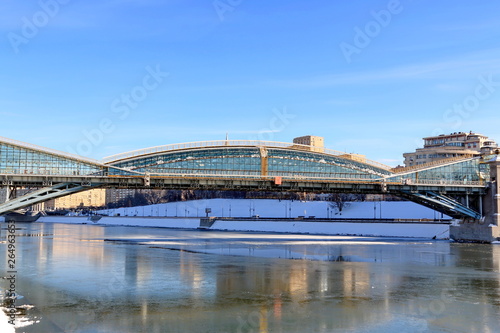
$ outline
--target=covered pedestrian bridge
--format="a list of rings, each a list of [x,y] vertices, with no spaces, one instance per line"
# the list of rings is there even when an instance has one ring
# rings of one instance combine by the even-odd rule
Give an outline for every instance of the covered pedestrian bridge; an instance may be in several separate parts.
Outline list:
[[[30,192],[22,196],[8,195],[8,201],[0,205],[0,214],[51,199],[97,187],[131,188],[235,190],[256,191],[284,191],[330,193],[336,192],[351,193],[386,193],[399,195],[452,216],[479,219],[483,216],[482,201],[490,181],[490,163],[492,156],[461,159],[451,159],[418,167],[396,169],[367,159],[363,156],[312,146],[278,142],[234,140],[210,141],[165,145],[118,154],[99,161],[5,138],[0,138],[0,173],[1,185],[11,194],[19,188],[31,188]]]

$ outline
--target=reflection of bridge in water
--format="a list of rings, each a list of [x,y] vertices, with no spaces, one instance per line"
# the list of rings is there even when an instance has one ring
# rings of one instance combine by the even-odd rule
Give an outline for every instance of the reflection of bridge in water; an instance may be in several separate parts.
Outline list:
[[[27,225],[17,240],[16,249],[21,253],[27,253],[20,262],[24,271],[30,270],[22,286],[46,317],[59,324],[62,317],[93,324],[106,323],[107,330],[146,332],[201,332],[205,331],[234,332],[265,332],[358,331],[372,327],[382,328],[386,331],[396,331],[390,321],[407,319],[428,322],[424,328],[410,330],[416,326],[404,325],[399,331],[437,331],[478,332],[494,332],[498,324],[498,306],[500,299],[500,247],[438,242],[432,244],[412,240],[393,242],[351,237],[229,234],[225,232],[194,232],[178,230],[130,229],[45,223]],[[97,317],[70,316],[88,309],[101,314]],[[95,330],[96,326],[79,326],[81,331]],[[334,262],[341,256],[352,262]],[[230,329],[223,325],[237,323]]]
[[[498,217],[498,203],[496,177],[498,166],[495,155],[461,159],[447,159],[438,163],[426,164],[417,167],[394,169],[379,163],[360,158],[356,155],[310,146],[279,142],[230,140],[198,142],[160,146],[116,155],[98,161],[5,138],[0,138],[0,178],[3,186],[8,189],[8,201],[0,205],[0,214],[48,200],[97,187],[165,189],[195,189],[261,191],[284,191],[330,193],[336,192],[353,193],[386,193],[401,196],[454,217],[467,219],[467,229],[473,224],[479,233],[475,237],[479,239],[495,237]],[[37,188],[28,194],[15,198],[15,190],[21,187]],[[487,229],[490,224],[496,227]]]

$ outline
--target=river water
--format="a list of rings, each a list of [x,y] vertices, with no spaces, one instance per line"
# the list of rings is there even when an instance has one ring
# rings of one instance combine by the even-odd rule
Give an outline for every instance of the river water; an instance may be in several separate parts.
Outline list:
[[[17,314],[18,332],[218,332],[500,332],[500,245],[461,244],[439,241],[381,238],[225,232],[48,223],[18,224],[15,239],[16,272],[15,290],[22,296],[15,303],[35,305],[25,315]],[[8,276],[7,244],[0,245],[0,276]],[[5,241],[7,231],[3,222],[0,240]],[[7,279],[0,281],[2,289],[8,288]]]

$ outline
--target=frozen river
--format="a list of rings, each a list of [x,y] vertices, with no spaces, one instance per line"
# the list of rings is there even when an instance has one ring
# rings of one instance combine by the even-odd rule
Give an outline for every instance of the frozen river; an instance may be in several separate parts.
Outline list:
[[[17,300],[16,305],[31,304],[35,306],[24,315],[16,314],[17,332],[243,332],[500,332],[500,245],[459,244],[442,241],[355,237],[246,233],[46,223],[18,224],[15,239],[16,274],[15,289],[23,298]],[[0,245],[0,276],[9,277],[7,244]],[[1,241],[6,241],[6,224],[2,223]],[[1,279],[2,290],[9,289],[9,280]]]

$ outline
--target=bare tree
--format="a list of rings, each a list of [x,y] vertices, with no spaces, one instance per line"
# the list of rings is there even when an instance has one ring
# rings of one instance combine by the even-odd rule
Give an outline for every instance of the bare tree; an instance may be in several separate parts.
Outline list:
[[[331,196],[331,201],[329,204],[331,208],[338,209],[340,215],[342,214],[342,210],[349,205],[348,201],[352,199],[351,198],[349,194],[339,193],[333,193]]]
[[[146,190],[142,192],[142,193],[147,202],[148,205],[154,204],[158,204],[166,202],[167,191],[165,190]]]

